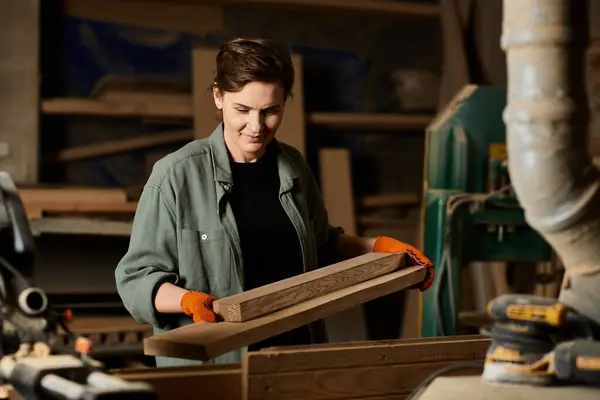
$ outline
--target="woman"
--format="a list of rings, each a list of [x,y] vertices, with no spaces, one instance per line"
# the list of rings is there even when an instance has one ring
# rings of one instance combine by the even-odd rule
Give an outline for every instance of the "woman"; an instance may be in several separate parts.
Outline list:
[[[128,250],[116,269],[117,288],[125,306],[138,322],[153,324],[155,334],[197,321],[216,322],[216,317],[211,308],[212,301],[324,266],[335,260],[347,259],[372,251],[382,252],[411,251],[413,262],[430,266],[430,273],[420,289],[427,289],[433,278],[430,260],[413,247],[388,237],[362,238],[345,235],[340,228],[331,227],[316,182],[305,160],[297,150],[274,139],[283,117],[285,102],[291,95],[294,82],[294,71],[288,49],[268,40],[236,39],[223,44],[216,59],[217,69],[213,85],[214,101],[222,121],[208,138],[194,141],[157,162],[139,200]],[[253,346],[304,344],[317,341],[317,324],[311,324]],[[157,366],[194,364],[199,362],[161,357],[157,357]],[[216,358],[213,362],[240,362],[241,349]]]

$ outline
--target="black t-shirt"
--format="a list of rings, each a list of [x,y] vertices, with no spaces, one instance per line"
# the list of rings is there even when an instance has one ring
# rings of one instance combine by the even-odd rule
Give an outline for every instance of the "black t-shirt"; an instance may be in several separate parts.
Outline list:
[[[244,287],[248,290],[303,273],[303,261],[299,238],[296,230],[280,202],[280,180],[278,170],[276,149],[269,145],[266,152],[256,163],[238,163],[231,160],[233,179],[233,187],[230,199],[240,237],[244,266]],[[308,344],[310,341],[309,328],[306,326],[287,332],[250,346],[250,350],[273,346]]]

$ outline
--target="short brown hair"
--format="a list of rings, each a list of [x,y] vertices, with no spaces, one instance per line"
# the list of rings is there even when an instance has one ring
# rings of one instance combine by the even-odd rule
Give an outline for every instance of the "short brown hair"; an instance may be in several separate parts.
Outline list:
[[[221,45],[216,60],[216,74],[212,85],[222,92],[237,92],[250,82],[276,83],[284,89],[285,99],[292,95],[292,90],[294,83],[295,73],[291,58],[291,53],[288,47],[273,40],[256,38],[237,38],[228,41]]]

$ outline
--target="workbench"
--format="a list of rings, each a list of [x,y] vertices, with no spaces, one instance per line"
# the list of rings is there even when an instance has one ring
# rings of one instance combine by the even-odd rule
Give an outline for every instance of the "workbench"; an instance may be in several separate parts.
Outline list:
[[[539,387],[527,385],[498,384],[494,384],[483,382],[480,376],[463,376],[459,377],[441,377],[434,380],[418,399],[423,400],[498,400],[502,399],[525,400],[593,400],[600,399],[600,388],[594,388],[574,386],[556,387]]]

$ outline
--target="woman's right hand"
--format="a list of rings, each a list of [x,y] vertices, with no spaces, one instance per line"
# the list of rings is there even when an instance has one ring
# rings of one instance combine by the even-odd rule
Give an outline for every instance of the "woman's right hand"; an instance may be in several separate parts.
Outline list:
[[[210,295],[199,291],[190,290],[183,295],[180,302],[181,308],[185,314],[193,318],[193,322],[216,322],[218,316],[213,312],[212,304],[216,297]]]

